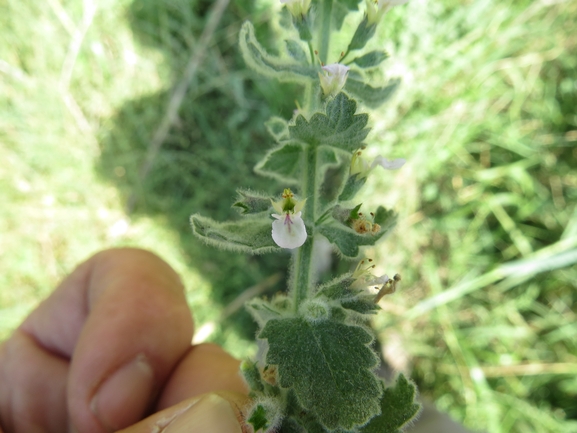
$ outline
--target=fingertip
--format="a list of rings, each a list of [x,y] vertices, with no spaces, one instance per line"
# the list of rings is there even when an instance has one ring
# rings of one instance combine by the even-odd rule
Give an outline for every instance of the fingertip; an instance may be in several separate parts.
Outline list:
[[[151,403],[156,388],[154,371],[144,354],[139,354],[135,359],[123,366],[110,376],[100,387],[90,404],[90,408],[103,426],[109,431],[114,431],[132,424],[142,419]]]
[[[154,414],[147,418],[117,433],[235,433],[248,432],[245,421],[245,412],[250,400],[246,394],[224,391],[204,394],[188,399]]]
[[[240,374],[240,361],[225,352],[220,346],[210,343],[203,343],[192,347],[179,363],[164,388],[157,405],[158,411],[169,407],[185,399],[210,392],[228,391],[246,395],[248,391],[245,383]]]

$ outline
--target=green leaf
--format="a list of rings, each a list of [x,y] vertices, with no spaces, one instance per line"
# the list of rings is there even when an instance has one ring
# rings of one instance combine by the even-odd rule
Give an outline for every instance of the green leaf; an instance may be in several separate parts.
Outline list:
[[[285,40],[286,47],[288,52],[290,56],[298,62],[304,64],[308,63],[307,52],[302,48],[301,43],[293,40]]]
[[[330,242],[334,244],[343,256],[347,258],[357,258],[360,252],[360,246],[373,245],[384,236],[390,232],[396,223],[396,215],[391,211],[387,210],[380,206],[375,214],[374,222],[381,226],[380,232],[374,234],[370,233],[362,234],[356,232],[351,228],[344,224],[332,218],[327,222],[317,227],[318,232],[327,238]]]
[[[279,142],[286,140],[290,137],[289,135],[288,124],[285,120],[279,117],[274,116],[265,122],[265,126],[267,130],[276,141]]]
[[[416,417],[420,410],[420,405],[415,402],[416,388],[413,383],[407,380],[404,375],[400,374],[397,378],[395,386],[386,388],[381,399],[381,414],[373,419],[366,425],[359,430],[363,433],[400,433],[407,424]]]
[[[360,114],[356,114],[357,104],[355,100],[351,99],[344,93],[340,93],[326,105],[326,114],[320,113],[315,113],[308,122],[301,114],[296,118],[295,124],[289,127],[290,134],[291,138],[299,140],[314,146],[322,145],[326,145],[347,151],[352,151],[359,148],[366,137],[370,129],[366,127],[368,120],[368,116],[366,113]]]
[[[261,429],[265,430],[268,426],[268,421],[266,415],[266,410],[262,405],[258,405],[256,409],[253,412],[251,416],[248,421],[253,427],[255,432]]]
[[[358,26],[348,47],[348,51],[360,49],[364,47],[368,41],[374,36],[376,28],[376,24],[369,24],[366,13],[363,19]]]
[[[400,85],[400,79],[392,79],[385,87],[375,88],[358,80],[352,78],[348,78],[345,85],[345,89],[353,95],[357,97],[362,102],[369,107],[373,108],[377,108],[392,97]]]
[[[233,207],[237,207],[241,214],[245,215],[259,213],[267,211],[271,208],[271,197],[265,194],[246,189],[240,188],[237,191],[238,199],[233,205]]]
[[[363,327],[351,326],[331,320],[309,321],[297,317],[283,320],[270,320],[258,337],[268,339],[269,347],[266,359],[267,363],[278,366],[279,384],[284,388],[292,388],[301,407],[315,415],[320,423],[330,430],[339,428],[352,429],[365,423],[380,412],[379,404],[382,388],[379,381],[371,370],[378,364],[378,357],[368,346],[374,338]]]
[[[304,155],[302,143],[295,141],[290,141],[282,144],[268,152],[262,160],[255,166],[255,172],[262,175],[274,178],[286,184],[293,185],[299,183],[301,171],[303,164],[303,159]]]
[[[272,229],[272,220],[267,217],[258,218],[254,217],[250,218],[244,218],[239,221],[221,223],[194,213],[191,217],[191,222],[193,233],[199,238],[208,244],[227,250],[235,251],[253,254],[261,254],[276,251],[280,251],[280,249],[274,242],[271,235]]]
[[[379,206],[376,211],[374,217],[374,222],[381,226],[381,230],[388,231],[392,229],[396,224],[397,216],[394,211],[387,209],[381,206]]]
[[[351,287],[354,281],[351,274],[348,273],[318,287],[314,298],[323,297],[339,302],[340,306],[345,309],[354,311],[361,314],[373,314],[381,308],[374,302],[375,296],[362,289],[356,289]]]
[[[260,298],[253,298],[244,305],[260,327],[264,327],[267,322],[272,319],[281,319],[285,310],[282,305],[279,305],[278,299],[275,306],[272,303]],[[291,305],[289,298],[283,297],[286,301],[287,306]]]
[[[365,68],[372,68],[377,66],[389,57],[388,53],[384,51],[374,50],[376,51],[371,51],[357,58],[353,59],[353,63],[354,63],[360,67]]]
[[[374,294],[364,293],[358,295],[355,299],[347,300],[342,300],[341,305],[344,309],[354,311],[362,315],[373,315],[377,313],[381,308],[374,302],[375,296]]]
[[[341,193],[337,199],[341,202],[351,200],[355,197],[359,190],[363,187],[366,182],[367,177],[361,177],[357,174],[353,175],[354,176],[349,176]]]
[[[285,393],[286,395],[286,416],[282,423],[280,432],[285,433],[285,429],[287,433],[326,433],[325,429],[318,421],[314,415],[307,411],[300,405],[293,389],[292,389]]]
[[[263,75],[283,81],[302,83],[310,82],[311,79],[318,80],[318,73],[315,67],[298,63],[293,58],[285,58],[269,55],[256,39],[253,24],[247,21],[242,25],[239,35],[239,46],[244,59],[247,65]]]
[[[334,167],[328,167],[324,174],[320,188],[321,193],[318,201],[320,214],[334,206],[342,190],[349,171],[350,159],[350,155],[347,155],[340,164]]]
[[[242,361],[240,368],[242,376],[248,385],[251,392],[255,392],[262,393],[264,390],[263,380],[260,371],[256,362],[246,361]]]
[[[312,40],[312,36],[311,29],[309,26],[309,18],[300,16],[296,17],[293,16],[293,23],[299,34],[300,39],[304,41],[309,42]]]
[[[329,204],[326,200],[336,200],[338,192],[342,183],[342,161],[349,159],[349,154],[329,146],[319,146],[317,153],[317,184],[319,188],[319,203],[325,210]],[[336,181],[336,185],[331,184]],[[340,175],[341,179],[337,179]]]

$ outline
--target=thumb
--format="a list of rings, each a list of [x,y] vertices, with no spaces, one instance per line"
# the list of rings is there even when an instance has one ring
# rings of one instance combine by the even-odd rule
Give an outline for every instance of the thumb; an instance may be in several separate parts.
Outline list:
[[[122,430],[116,433],[152,433],[161,431],[163,433],[242,433],[248,431],[244,424],[242,410],[251,400],[245,395],[233,392],[221,391],[205,394],[189,399],[155,414],[126,429]]]

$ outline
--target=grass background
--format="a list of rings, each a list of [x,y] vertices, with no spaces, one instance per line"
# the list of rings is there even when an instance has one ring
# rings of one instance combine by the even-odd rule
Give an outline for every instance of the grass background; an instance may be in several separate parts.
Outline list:
[[[398,211],[401,218],[395,234],[372,251],[380,271],[404,276],[400,291],[382,301],[384,310],[375,321],[385,357],[396,369],[410,371],[424,396],[471,428],[491,432],[577,432],[577,326],[576,322],[577,240],[577,40],[573,30],[577,1],[415,0],[391,12],[379,30],[379,41],[391,54],[384,74],[403,77],[403,86],[391,103],[373,113],[369,153],[408,158],[408,164],[393,175],[371,176],[361,199],[368,206],[385,203]],[[103,248],[129,244],[155,250],[181,273],[202,336],[223,345],[236,356],[250,356],[254,326],[234,300],[247,289],[267,292],[282,289],[287,256],[242,257],[204,247],[191,237],[187,215],[199,211],[221,221],[234,214],[230,207],[237,185],[276,193],[279,187],[254,175],[251,168],[270,144],[262,123],[272,114],[290,117],[296,89],[269,82],[244,69],[236,45],[237,30],[247,16],[257,23],[259,40],[269,42],[277,31],[272,16],[278,5],[271,0],[231,2],[211,37],[202,62],[192,78],[185,72],[194,57],[213,2],[196,0],[83,0],[0,0],[0,338],[5,338],[32,308],[81,260]],[[183,81],[189,85],[158,154],[147,151]],[[152,164],[144,177],[141,169],[148,157]]]

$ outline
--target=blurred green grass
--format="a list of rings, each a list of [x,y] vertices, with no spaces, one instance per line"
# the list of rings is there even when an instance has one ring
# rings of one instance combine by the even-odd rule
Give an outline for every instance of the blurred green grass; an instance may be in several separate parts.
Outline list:
[[[384,312],[375,321],[386,358],[395,368],[410,370],[422,393],[472,429],[496,432],[577,432],[577,326],[576,322],[577,150],[577,40],[572,31],[577,1],[415,1],[392,11],[380,29],[379,43],[392,53],[384,73],[403,77],[403,86],[391,104],[373,113],[372,147],[366,151],[410,160],[395,176],[372,176],[362,196],[365,207],[385,202],[400,212],[400,225],[392,237],[373,251],[382,272],[403,274],[402,290],[383,302]],[[270,143],[262,123],[272,114],[290,117],[295,89],[269,82],[244,69],[235,45],[238,28],[247,16],[257,23],[260,40],[267,41],[276,30],[270,14],[274,1],[233,1],[224,13],[161,148],[146,176],[140,174],[150,143],[197,47],[213,1],[51,1],[43,2],[5,0],[0,3],[0,211],[0,338],[4,337],[82,259],[105,247],[135,244],[158,252],[182,274],[197,325],[217,324],[211,337],[239,357],[251,354],[254,327],[244,312],[221,313],[241,292],[267,278],[285,273],[286,256],[242,257],[198,245],[188,230],[188,215],[198,210],[217,219],[228,219],[237,185],[275,192],[276,185],[252,175],[252,167]],[[283,287],[272,279],[267,291]],[[524,259],[523,266],[503,268]],[[544,268],[538,274],[529,265]]]

